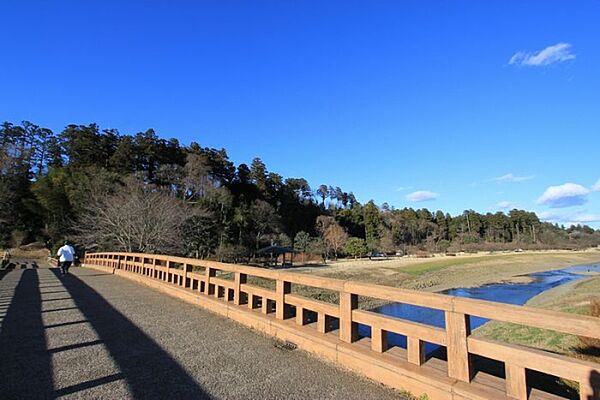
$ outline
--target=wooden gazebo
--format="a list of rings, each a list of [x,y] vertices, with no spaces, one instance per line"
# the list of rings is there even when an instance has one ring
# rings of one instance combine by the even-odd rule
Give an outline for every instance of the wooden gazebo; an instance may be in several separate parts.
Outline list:
[[[292,266],[295,252],[292,248],[288,247],[275,245],[272,245],[261,249],[256,252],[256,255],[262,258],[262,262],[266,265],[271,266],[277,266],[280,255],[282,259],[281,262],[281,266],[285,266],[287,265]],[[286,259],[289,260],[289,264],[286,264]],[[285,257],[289,254],[289,258]]]

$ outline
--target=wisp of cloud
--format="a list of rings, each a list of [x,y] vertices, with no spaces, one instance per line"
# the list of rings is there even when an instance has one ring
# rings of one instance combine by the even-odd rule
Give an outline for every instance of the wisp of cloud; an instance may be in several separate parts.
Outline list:
[[[509,61],[509,65],[534,66],[546,66],[551,64],[563,62],[575,59],[576,55],[571,52],[571,44],[562,42],[545,48],[536,52],[528,52],[520,51],[514,54]]]
[[[414,202],[418,202],[429,201],[437,199],[439,196],[439,194],[431,191],[423,190],[419,190],[421,191],[416,191],[406,195],[406,199],[409,201]]]

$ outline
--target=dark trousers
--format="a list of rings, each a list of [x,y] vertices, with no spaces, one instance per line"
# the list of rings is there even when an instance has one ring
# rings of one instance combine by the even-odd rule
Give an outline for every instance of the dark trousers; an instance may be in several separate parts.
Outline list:
[[[72,261],[61,261],[60,264],[61,273],[64,275],[68,273],[68,270],[72,263]]]

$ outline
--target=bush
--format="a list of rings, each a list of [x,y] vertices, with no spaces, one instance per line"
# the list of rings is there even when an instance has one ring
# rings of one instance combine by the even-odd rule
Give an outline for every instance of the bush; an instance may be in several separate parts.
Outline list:
[[[216,254],[217,259],[222,262],[236,263],[247,261],[249,255],[247,250],[244,246],[240,245],[236,245],[224,244],[217,249]]]
[[[450,241],[443,239],[444,240],[440,240],[437,244],[437,249],[441,252],[446,253],[448,250],[451,244]]]
[[[353,237],[349,238],[344,247],[344,253],[351,256],[355,258],[361,257],[367,253],[367,247],[364,239]]]

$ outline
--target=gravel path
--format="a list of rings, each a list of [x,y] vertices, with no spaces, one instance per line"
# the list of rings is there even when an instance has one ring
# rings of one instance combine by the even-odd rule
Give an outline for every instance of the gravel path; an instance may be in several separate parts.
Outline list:
[[[118,399],[126,398],[143,399],[307,399],[399,399],[399,393],[315,358],[300,350],[285,350],[275,347],[273,340],[233,322],[121,278],[91,270],[72,268],[73,275],[61,277],[56,269],[40,268],[29,263],[16,262],[16,269],[0,270],[0,396],[4,399],[71,398]]]

